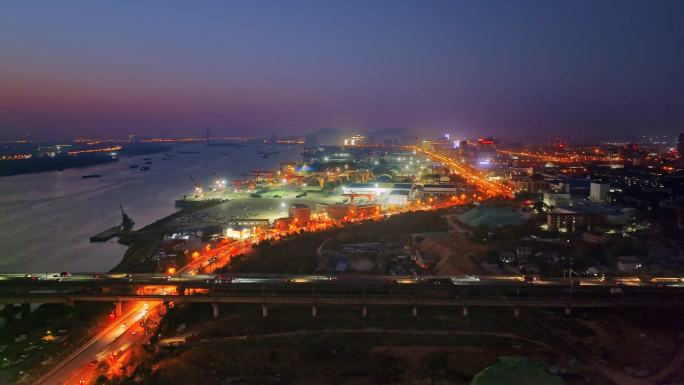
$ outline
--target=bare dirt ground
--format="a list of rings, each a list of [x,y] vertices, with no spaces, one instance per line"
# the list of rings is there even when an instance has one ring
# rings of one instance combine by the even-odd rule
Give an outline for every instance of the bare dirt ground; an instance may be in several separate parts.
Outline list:
[[[417,247],[423,253],[427,253],[435,255],[439,258],[434,270],[434,274],[443,276],[473,274],[479,271],[479,267],[473,262],[473,256],[477,254],[483,253],[488,249],[486,246],[478,244],[467,239],[463,233],[452,232],[447,236],[435,236],[424,239]]]

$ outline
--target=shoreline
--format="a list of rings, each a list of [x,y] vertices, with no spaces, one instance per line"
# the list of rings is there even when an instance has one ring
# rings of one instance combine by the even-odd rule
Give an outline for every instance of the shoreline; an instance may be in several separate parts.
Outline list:
[[[193,202],[188,206],[183,208],[140,229],[124,232],[119,237],[117,242],[128,247],[125,252],[120,262],[107,272],[114,273],[125,271],[132,263],[139,262],[133,258],[145,257],[137,254],[146,249],[154,249],[163,236],[167,224],[177,218],[194,212],[199,211],[224,203],[223,200],[212,199],[212,200]]]

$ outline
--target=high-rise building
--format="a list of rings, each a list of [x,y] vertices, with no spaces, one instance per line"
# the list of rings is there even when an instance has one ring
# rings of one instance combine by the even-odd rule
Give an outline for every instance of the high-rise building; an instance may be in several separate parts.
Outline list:
[[[608,201],[608,193],[610,189],[610,185],[605,183],[598,183],[592,182],[590,186],[590,193],[589,197],[590,201],[598,203],[604,203]]]
[[[496,157],[496,141],[491,137],[487,137],[485,138],[479,138],[477,142],[477,158],[475,163],[477,168],[487,168],[492,165]]]

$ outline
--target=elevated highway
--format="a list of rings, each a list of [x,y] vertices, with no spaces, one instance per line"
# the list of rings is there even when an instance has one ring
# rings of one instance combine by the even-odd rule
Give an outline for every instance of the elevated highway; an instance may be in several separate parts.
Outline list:
[[[517,276],[465,276],[443,277],[430,276],[414,277],[383,276],[269,275],[190,275],[136,274],[102,275],[96,274],[52,275],[41,276],[27,275],[0,275],[0,304],[41,303],[108,302],[118,303],[132,301],[193,302],[220,304],[237,303],[299,305],[348,305],[367,306],[394,305],[427,306],[561,307],[628,307],[651,308],[684,307],[684,282],[681,278],[657,277],[646,279],[631,277],[608,279],[586,278],[544,278]]]

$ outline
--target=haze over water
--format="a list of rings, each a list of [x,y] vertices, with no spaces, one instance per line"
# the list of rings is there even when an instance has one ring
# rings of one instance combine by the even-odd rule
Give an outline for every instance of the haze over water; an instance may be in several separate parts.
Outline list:
[[[106,272],[119,263],[126,249],[114,239],[106,243],[89,243],[89,237],[121,222],[119,203],[135,221],[136,230],[174,212],[174,202],[185,194],[191,194],[194,187],[190,175],[199,180],[206,189],[213,180],[215,173],[225,179],[235,179],[253,169],[273,169],[285,160],[300,160],[301,146],[278,146],[274,149],[281,152],[264,160],[256,151],[265,147],[208,147],[203,144],[177,145],[171,153],[177,154],[176,150],[185,151],[200,151],[200,154],[178,154],[174,159],[162,161],[163,154],[144,155],[129,158],[125,157],[114,163],[42,173],[29,174],[0,178],[0,272],[54,272],[59,271]],[[143,158],[152,158],[151,170],[143,171],[128,168],[134,164],[145,166]],[[81,175],[102,174],[101,178],[82,179]]]

